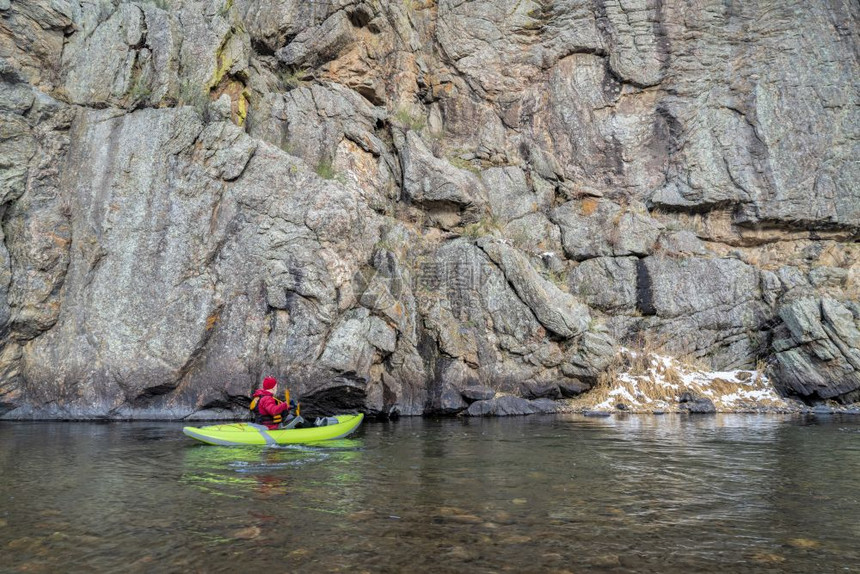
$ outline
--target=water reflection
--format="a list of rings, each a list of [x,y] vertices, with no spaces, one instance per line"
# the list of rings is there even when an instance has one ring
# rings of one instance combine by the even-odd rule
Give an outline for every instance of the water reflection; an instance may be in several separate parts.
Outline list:
[[[360,460],[364,442],[356,439],[343,439],[335,441],[306,445],[290,445],[278,447],[220,447],[197,445],[184,450],[184,470],[180,482],[213,496],[225,496],[240,499],[270,499],[291,496],[290,503],[295,508],[306,509],[317,497],[316,492],[327,489],[339,489],[346,492],[348,487],[361,481]],[[342,497],[337,497],[314,509],[327,513],[349,513],[352,507]],[[323,476],[318,472],[319,468],[327,469]]]
[[[856,569],[860,528],[860,420],[848,418],[804,418],[731,415],[692,417],[670,415],[596,418],[569,416],[481,420],[402,420],[395,424],[366,424],[357,437],[324,444],[272,448],[214,447],[194,444],[180,434],[180,424],[0,424],[0,552],[9,571],[56,571],[73,562],[77,568],[104,571],[230,571],[284,566],[322,570],[471,572],[600,570],[611,572],[841,572]]]

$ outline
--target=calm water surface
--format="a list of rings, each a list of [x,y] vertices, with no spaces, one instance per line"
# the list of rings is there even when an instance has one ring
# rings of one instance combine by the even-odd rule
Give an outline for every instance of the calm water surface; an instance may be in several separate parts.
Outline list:
[[[403,419],[394,423],[366,423],[353,438],[324,445],[270,449],[197,445],[181,433],[181,425],[158,423],[0,423],[0,572],[230,572],[255,570],[333,572],[734,572],[860,572],[860,418],[723,415],[688,418],[668,415],[595,419],[571,416],[470,420]]]

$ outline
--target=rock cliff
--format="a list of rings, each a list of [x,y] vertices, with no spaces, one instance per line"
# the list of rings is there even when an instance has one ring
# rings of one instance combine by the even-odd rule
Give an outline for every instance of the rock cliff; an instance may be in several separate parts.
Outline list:
[[[285,379],[309,410],[360,409],[371,414],[455,413],[468,408],[469,389],[488,388],[531,397],[575,394],[592,386],[620,346],[645,338],[674,356],[690,356],[725,371],[766,363],[780,391],[807,402],[860,400],[860,9],[856,2],[672,0],[0,0],[0,416],[11,418],[166,418],[232,416],[264,373]]]

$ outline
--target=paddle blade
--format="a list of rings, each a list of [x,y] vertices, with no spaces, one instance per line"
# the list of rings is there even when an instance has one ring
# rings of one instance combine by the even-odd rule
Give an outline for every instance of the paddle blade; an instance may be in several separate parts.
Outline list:
[[[288,388],[285,388],[285,402],[289,403],[290,401],[290,392]]]

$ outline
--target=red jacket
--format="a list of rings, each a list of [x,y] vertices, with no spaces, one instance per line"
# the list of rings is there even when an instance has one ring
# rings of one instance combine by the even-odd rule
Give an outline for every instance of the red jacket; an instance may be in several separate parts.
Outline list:
[[[270,391],[262,389],[257,389],[252,397],[259,397],[257,408],[260,415],[267,416],[272,416],[280,414],[283,416],[289,411],[290,407],[289,403],[276,399]],[[278,429],[278,423],[267,425],[270,430]]]

